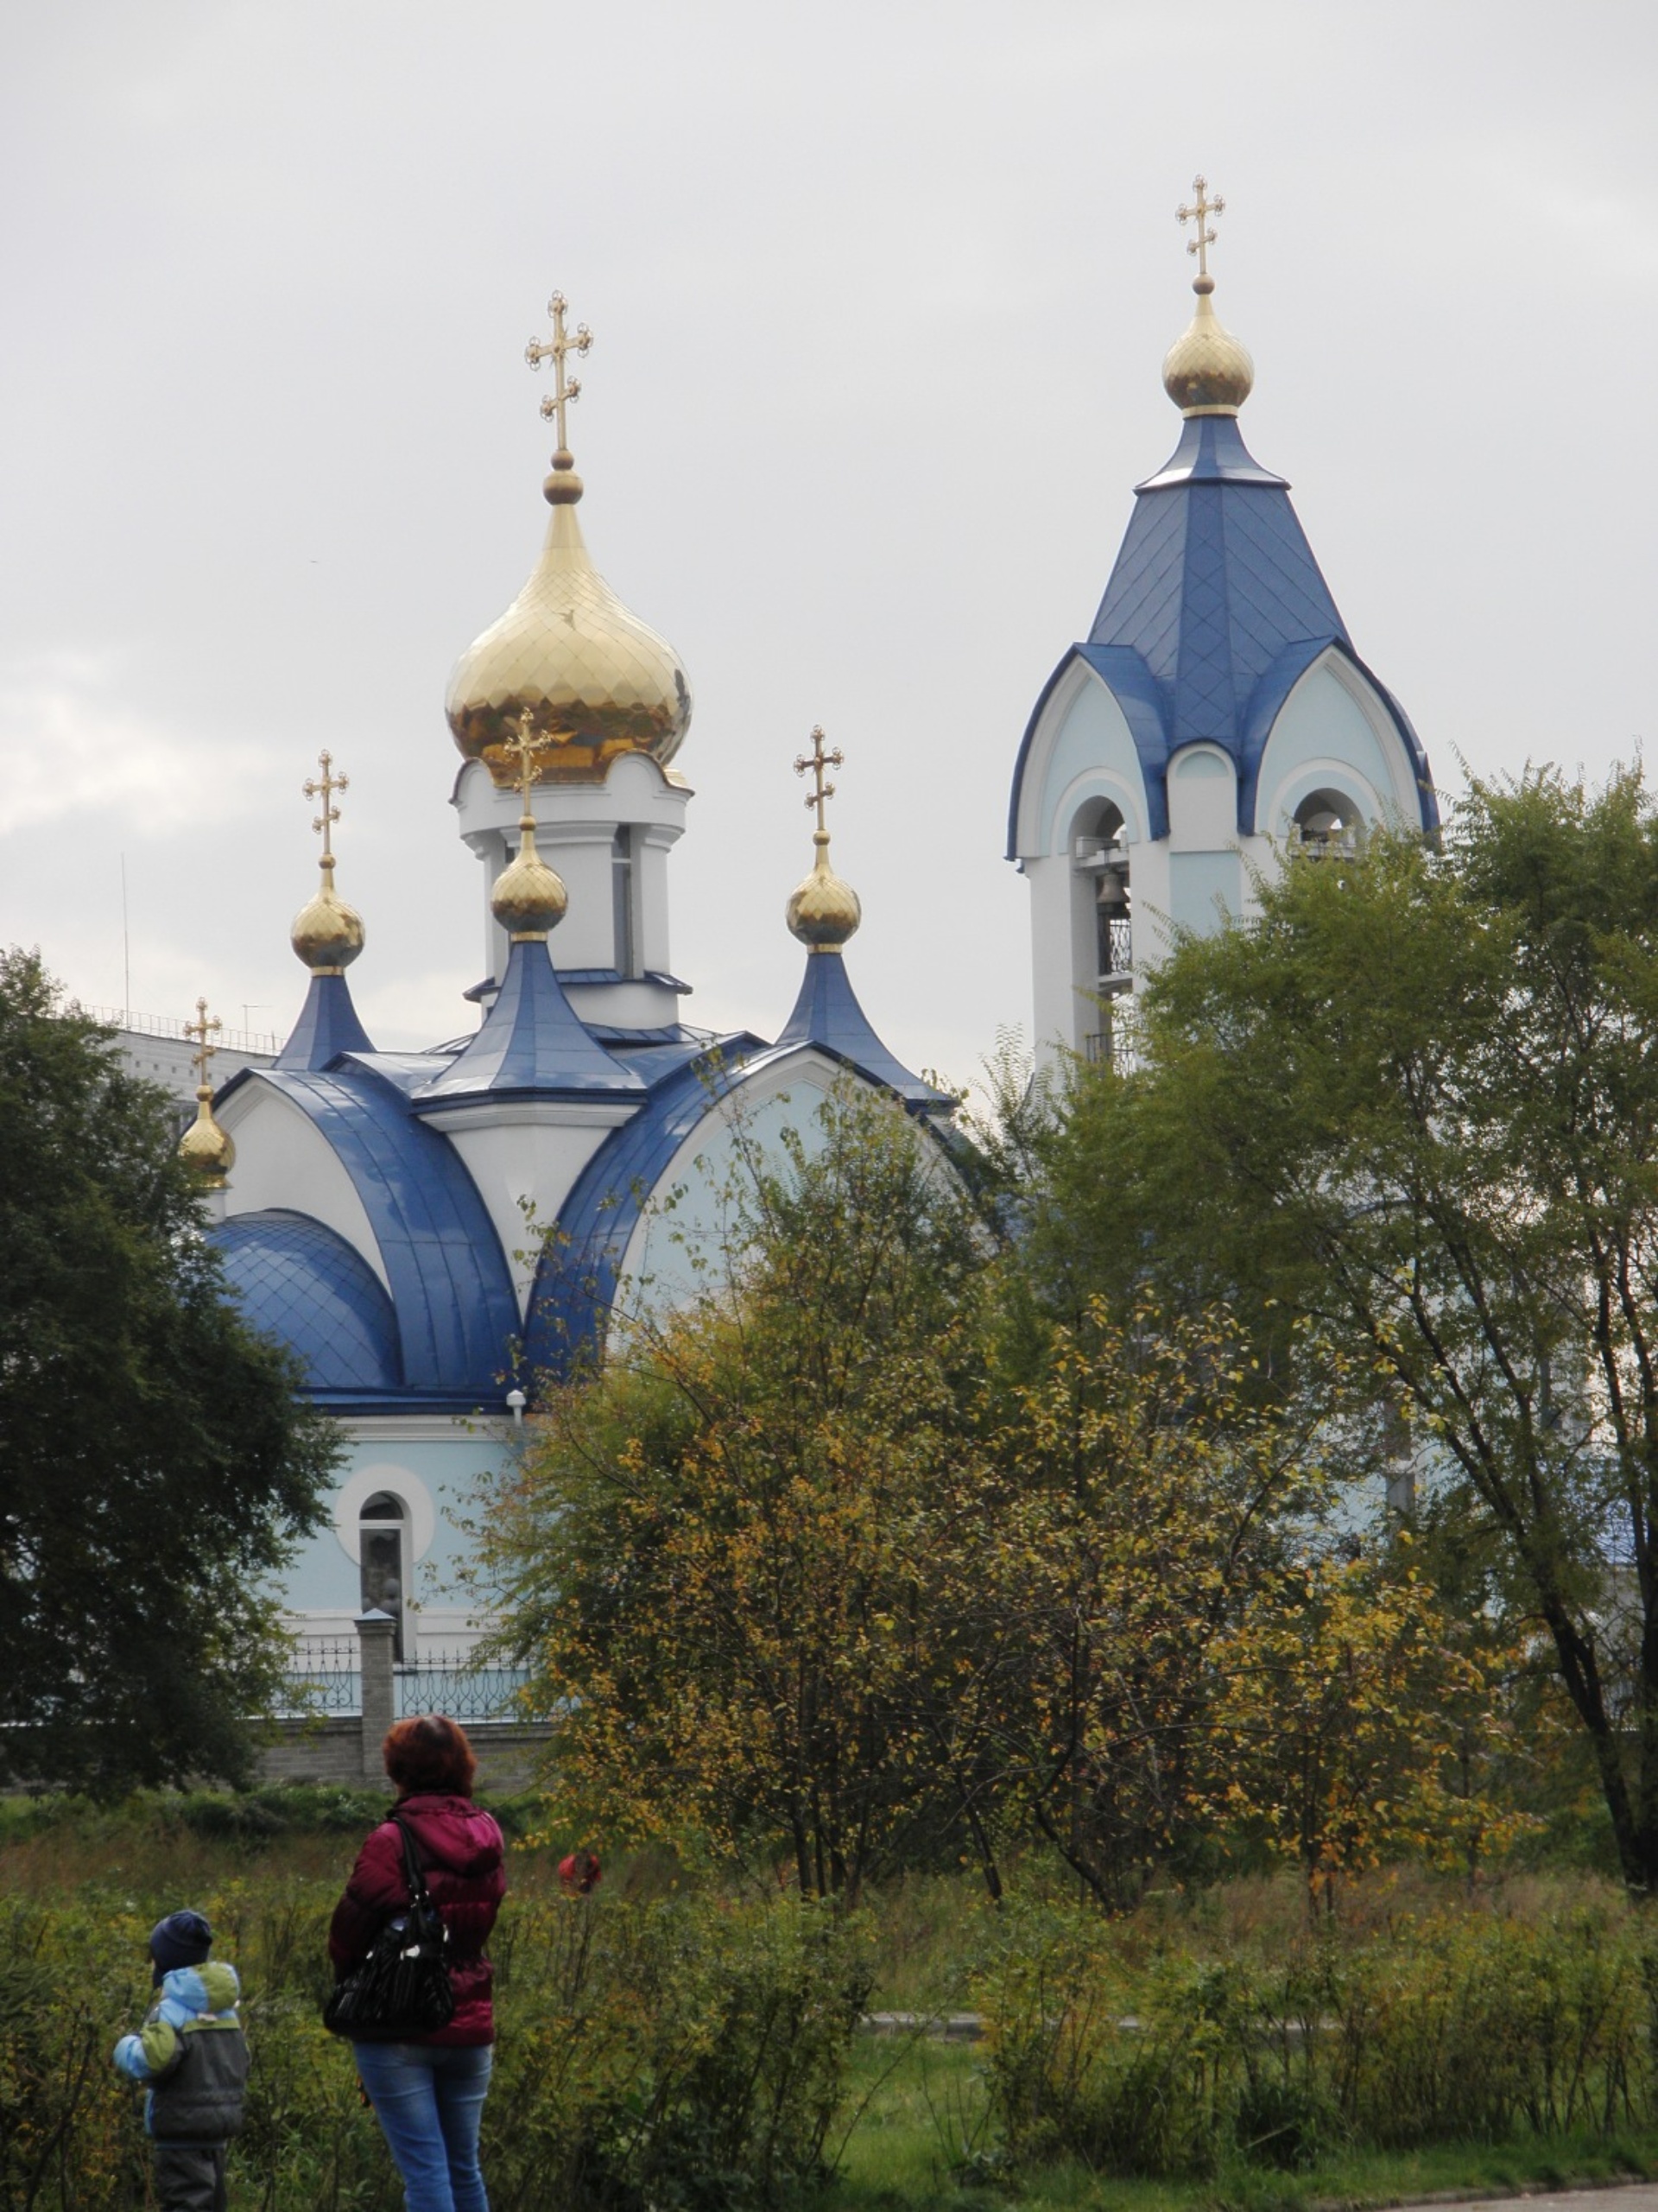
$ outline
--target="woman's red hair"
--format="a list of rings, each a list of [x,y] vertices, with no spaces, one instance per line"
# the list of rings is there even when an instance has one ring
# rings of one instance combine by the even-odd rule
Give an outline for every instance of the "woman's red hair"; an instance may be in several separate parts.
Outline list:
[[[433,1793],[471,1797],[478,1764],[465,1733],[458,1723],[443,1714],[432,1714],[405,1720],[395,1724],[383,1740],[383,1756],[387,1773],[402,1795]]]

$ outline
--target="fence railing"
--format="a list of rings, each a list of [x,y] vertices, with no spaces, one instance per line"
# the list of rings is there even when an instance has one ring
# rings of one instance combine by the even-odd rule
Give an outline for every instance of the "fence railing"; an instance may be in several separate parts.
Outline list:
[[[439,1711],[461,1721],[495,1721],[525,1717],[520,1695],[530,1679],[528,1669],[493,1664],[474,1664],[467,1650],[440,1645],[419,1646],[414,1659],[393,1666],[394,1717],[403,1718]],[[301,1638],[296,1645],[275,1708],[276,1717],[350,1716],[362,1713],[362,1673],[359,1640],[354,1637]]]

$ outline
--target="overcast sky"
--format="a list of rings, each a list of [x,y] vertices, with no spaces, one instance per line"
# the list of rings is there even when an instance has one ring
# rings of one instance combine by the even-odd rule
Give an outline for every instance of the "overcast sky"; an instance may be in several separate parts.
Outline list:
[[[338,882],[368,924],[352,986],[377,1043],[429,1043],[471,1025],[459,993],[482,973],[479,878],[446,804],[458,761],[441,709],[452,661],[517,592],[539,549],[548,436],[522,352],[556,284],[597,335],[571,425],[593,558],[623,599],[679,649],[697,700],[679,764],[699,794],[671,867],[674,967],[696,986],[687,1019],[775,1033],[801,967],[782,907],[812,854],[793,758],[817,720],[845,751],[833,848],[866,916],[848,964],[876,1027],[908,1062],[970,1077],[1002,1025],[1029,1025],[1027,891],[1002,857],[1009,770],[1029,708],[1058,656],[1090,624],[1130,513],[1131,485],[1163,462],[1179,432],[1158,369],[1192,306],[1175,208],[1199,168],[1225,195],[1215,305],[1257,363],[1243,428],[1258,460],[1283,473],[1358,650],[1412,713],[1442,787],[1547,757],[1598,776],[1650,726],[1658,311],[1658,11],[1647,3],[1035,0],[796,6],[791,0],[13,0],[0,35],[4,566],[0,611],[0,941],[28,942],[85,1002],[123,1002],[122,856],[136,1010],[183,1015],[203,992],[232,1025],[286,1030],[303,993],[286,931],[316,878],[305,778],[325,745],[349,772]]]

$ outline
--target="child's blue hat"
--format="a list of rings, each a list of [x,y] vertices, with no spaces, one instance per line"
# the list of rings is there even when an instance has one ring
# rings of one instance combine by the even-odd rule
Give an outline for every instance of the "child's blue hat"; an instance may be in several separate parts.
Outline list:
[[[156,1924],[150,1935],[149,1948],[155,1963],[154,1981],[158,1986],[167,1973],[179,1967],[203,1964],[210,1956],[213,1933],[205,1916],[194,1909],[186,1908],[173,1912]]]

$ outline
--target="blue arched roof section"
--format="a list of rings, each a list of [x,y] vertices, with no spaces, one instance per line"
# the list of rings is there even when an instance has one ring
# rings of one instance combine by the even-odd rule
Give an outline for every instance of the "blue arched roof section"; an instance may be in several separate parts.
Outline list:
[[[349,1055],[329,1071],[272,1068],[242,1072],[226,1088],[226,1096],[248,1081],[269,1083],[306,1114],[339,1160],[364,1206],[391,1288],[405,1391],[465,1408],[499,1399],[519,1317],[508,1264],[477,1188],[448,1141],[417,1120],[403,1092],[365,1060]]]
[[[478,1033],[419,1095],[421,1105],[449,1106],[518,1096],[584,1099],[599,1093],[638,1095],[642,1087],[636,1077],[597,1042],[570,1005],[554,968],[545,939],[512,942],[505,976]]]
[[[1152,836],[1167,834],[1166,767],[1171,754],[1190,744],[1208,740],[1227,750],[1238,769],[1239,832],[1252,832],[1260,758],[1275,713],[1295,677],[1332,645],[1361,669],[1345,627],[1290,502],[1288,482],[1254,462],[1231,416],[1205,416],[1186,421],[1176,452],[1163,469],[1136,488],[1136,507],[1089,637],[1062,660],[1033,713],[1016,767],[1009,815],[1009,858],[1016,857],[1017,812],[1035,727],[1061,675],[1079,655],[1105,680],[1129,720],[1156,817]],[[1423,787],[1424,822],[1437,822],[1426,756],[1403,712],[1379,684]]]
[[[396,1320],[385,1289],[363,1257],[335,1231],[308,1216],[285,1208],[231,1216],[214,1228],[211,1235],[223,1258],[225,1277],[251,1325],[291,1348],[304,1363],[311,1391],[321,1400],[350,1399],[401,1389],[402,1371]]]
[[[598,1349],[631,1236],[654,1190],[683,1143],[746,1071],[747,1055],[763,1048],[761,1039],[737,1032],[689,1058],[654,1087],[643,1106],[601,1144],[576,1182],[560,1213],[557,1233],[542,1252],[533,1287],[525,1334],[525,1360],[532,1373],[565,1374],[578,1360]]]

